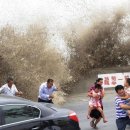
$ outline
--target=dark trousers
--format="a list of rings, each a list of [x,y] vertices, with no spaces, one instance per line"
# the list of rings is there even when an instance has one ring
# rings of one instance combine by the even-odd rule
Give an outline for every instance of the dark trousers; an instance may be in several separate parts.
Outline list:
[[[125,130],[126,128],[127,123],[129,125],[130,125],[130,121],[129,117],[126,117],[122,118],[116,119],[116,123],[118,130]]]
[[[52,100],[43,100],[39,98],[38,97],[38,102],[42,102],[49,103],[53,103]]]

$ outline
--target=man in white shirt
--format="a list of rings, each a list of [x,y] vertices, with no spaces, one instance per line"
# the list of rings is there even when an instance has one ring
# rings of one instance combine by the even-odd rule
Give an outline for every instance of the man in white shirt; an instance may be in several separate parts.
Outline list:
[[[3,94],[11,96],[21,96],[23,93],[20,91],[18,91],[14,83],[13,78],[8,77],[10,78],[7,79],[7,83],[0,88],[0,94]]]
[[[54,82],[53,79],[48,79],[47,82],[41,84],[39,88],[39,91],[38,102],[40,102],[53,103],[52,100],[54,98],[53,93],[55,91],[57,91],[57,89],[55,85],[52,83]]]

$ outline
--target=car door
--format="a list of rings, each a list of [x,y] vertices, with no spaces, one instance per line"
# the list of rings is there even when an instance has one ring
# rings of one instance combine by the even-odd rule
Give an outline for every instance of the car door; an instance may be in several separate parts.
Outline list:
[[[56,112],[56,110],[54,108],[50,107],[43,106],[42,109],[42,114],[41,123],[44,125],[46,121],[46,128],[42,130],[62,130],[62,125],[60,125],[64,123],[64,121],[59,119],[54,116]],[[49,104],[48,104],[49,106],[51,105]]]
[[[26,121],[15,123],[4,125],[0,127],[0,130],[42,130],[41,127],[41,125],[40,120],[35,120],[37,119],[34,120]]]
[[[43,121],[41,126],[41,122],[40,117],[41,112],[40,109],[39,109],[35,107],[24,105],[19,104],[15,105],[16,104],[12,105],[6,105],[8,104],[1,106],[0,108],[2,111],[0,112],[1,114],[1,120],[2,124],[1,122],[0,130],[44,130],[44,127],[46,127],[46,123],[43,123]]]

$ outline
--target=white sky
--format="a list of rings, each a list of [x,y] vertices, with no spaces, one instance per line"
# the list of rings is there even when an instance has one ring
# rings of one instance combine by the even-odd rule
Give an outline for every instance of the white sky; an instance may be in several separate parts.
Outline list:
[[[105,13],[105,11],[109,11],[108,12],[116,7],[123,6],[124,8],[128,8],[129,3],[130,4],[129,0],[0,0],[0,26],[5,26],[3,25],[9,24],[13,25],[15,27],[25,28],[27,25],[35,23],[42,23],[46,22],[49,29],[52,33],[56,34],[58,35],[54,37],[56,43],[57,42],[58,42],[57,37],[59,37],[61,43],[62,42],[63,42],[59,35],[58,29],[59,29],[67,25],[67,24],[75,22],[78,19],[84,22],[85,21],[86,22],[89,18],[94,17],[94,11],[98,15],[100,15],[99,11]]]
[[[107,10],[114,8],[114,7],[123,5],[126,6],[128,1],[129,0],[0,0],[0,25],[11,24],[21,26],[25,26],[23,25],[29,24],[46,19],[53,23],[54,27],[58,24],[64,25],[69,22],[72,21],[77,18],[81,18],[87,15],[88,15],[92,14],[90,13],[96,10],[100,11],[104,9]]]

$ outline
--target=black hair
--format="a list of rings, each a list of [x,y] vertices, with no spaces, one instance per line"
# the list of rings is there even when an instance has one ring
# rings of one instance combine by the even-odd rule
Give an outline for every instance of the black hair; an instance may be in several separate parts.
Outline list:
[[[97,88],[98,89],[102,89],[101,85],[97,84],[95,84],[95,90]]]
[[[54,80],[53,79],[49,79],[48,78],[47,83],[54,82]]]
[[[117,85],[115,88],[115,90],[118,94],[118,91],[123,89],[124,91],[124,87],[121,85]]]
[[[127,78],[126,81],[130,87],[130,78]]]
[[[104,79],[102,78],[98,78],[95,83],[96,84],[98,84],[96,83],[100,81]]]
[[[7,83],[11,81],[14,81],[12,77],[8,77],[7,79]]]

